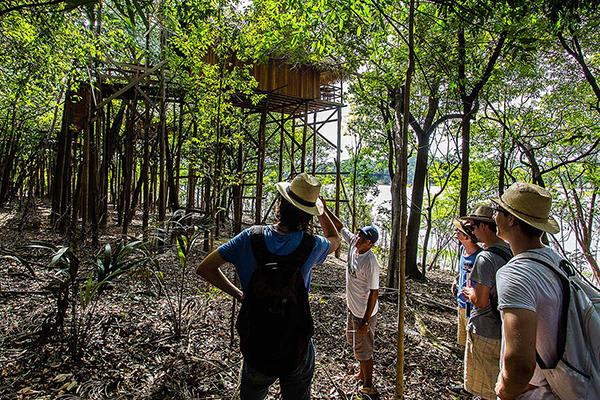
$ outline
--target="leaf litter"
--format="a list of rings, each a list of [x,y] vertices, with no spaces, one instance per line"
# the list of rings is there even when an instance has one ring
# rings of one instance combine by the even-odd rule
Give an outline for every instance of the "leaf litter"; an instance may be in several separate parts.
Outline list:
[[[184,296],[186,301],[185,332],[179,339],[173,335],[172,319],[165,293],[156,293],[142,274],[133,272],[119,277],[110,289],[103,293],[91,322],[91,327],[81,359],[70,358],[68,344],[70,315],[65,323],[62,339],[39,345],[36,335],[44,318],[53,307],[55,299],[42,293],[52,280],[52,274],[38,265],[41,257],[36,255],[36,276],[11,260],[2,260],[0,283],[0,398],[5,399],[114,399],[229,399],[235,397],[241,361],[237,334],[232,335],[232,300],[197,277],[192,271],[205,254],[197,250],[190,255]],[[455,342],[456,318],[450,293],[451,276],[449,271],[428,271],[428,281],[408,281],[405,332],[405,399],[433,399],[450,398],[444,388],[462,381],[462,356]],[[345,339],[346,306],[345,301],[345,263],[330,256],[325,263],[315,269],[310,298],[315,325],[316,364],[311,397],[317,399],[360,399],[358,384],[353,377],[358,366]],[[374,380],[381,399],[394,399],[395,382],[397,317],[397,290],[382,289],[375,347]],[[0,225],[0,246],[26,245],[29,241],[42,239],[58,245],[65,242],[61,236],[44,228],[16,231],[7,223]],[[82,279],[90,273],[92,260],[98,249],[86,244],[79,247]],[[178,269],[177,254],[172,251],[161,256],[160,267],[164,272]],[[118,227],[101,238],[101,244],[118,238]],[[278,384],[269,390],[268,400],[280,398]],[[433,299],[447,308],[440,307],[417,298]],[[232,278],[232,267],[227,270]]]

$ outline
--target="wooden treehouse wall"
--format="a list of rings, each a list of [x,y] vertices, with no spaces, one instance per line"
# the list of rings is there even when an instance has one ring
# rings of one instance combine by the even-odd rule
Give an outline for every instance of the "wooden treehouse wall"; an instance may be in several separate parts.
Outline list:
[[[331,73],[323,72],[311,65],[292,66],[282,59],[269,59],[267,63],[254,64],[252,68],[251,73],[258,83],[258,90],[263,92],[274,93],[300,99],[321,99],[320,87],[324,80],[330,81],[335,76]],[[214,53],[210,52],[204,57],[204,62],[215,65],[218,61]],[[236,60],[234,64],[241,65]]]
[[[255,65],[252,70],[252,74],[258,82],[258,89],[267,92],[271,92],[301,99],[320,99],[320,72],[313,67],[309,66],[301,66],[296,68],[292,68],[286,63],[281,61],[271,60],[266,64]]]

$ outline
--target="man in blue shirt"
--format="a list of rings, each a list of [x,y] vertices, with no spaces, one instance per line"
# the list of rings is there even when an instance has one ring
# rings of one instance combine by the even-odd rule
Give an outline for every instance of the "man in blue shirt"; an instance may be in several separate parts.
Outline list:
[[[452,291],[457,301],[457,342],[464,355],[464,352],[466,343],[468,318],[471,305],[462,292],[464,288],[469,287],[471,283],[469,276],[477,256],[482,249],[477,243],[477,239],[467,225],[467,221],[463,218],[454,218],[453,222],[456,237],[460,244],[460,252],[459,273],[454,284],[452,286]],[[449,392],[460,396],[469,395],[462,385],[445,387]]]
[[[277,255],[286,255],[291,253],[300,245],[305,234],[308,234],[308,226],[313,216],[318,216],[324,236],[316,235],[313,247],[300,270],[306,289],[310,288],[313,267],[324,262],[327,255],[333,252],[339,247],[341,239],[330,218],[323,211],[323,205],[319,197],[320,183],[315,177],[302,173],[294,178],[291,183],[283,182],[278,183],[279,201],[276,212],[276,222],[263,228],[264,243],[268,252]],[[251,278],[257,267],[256,259],[252,249],[251,240],[253,228],[248,228],[208,255],[197,268],[196,272],[211,283],[238,300],[242,300],[249,286]],[[244,360],[242,370],[240,392],[242,400],[264,399],[270,385],[279,379],[281,388],[282,398],[286,400],[310,400],[310,386],[314,370],[314,348],[311,341],[304,362],[291,372],[278,376],[269,376],[255,369]],[[240,279],[241,289],[237,288],[221,271],[219,267],[228,262],[234,265]]]
[[[452,288],[453,293],[456,297],[458,308],[458,317],[457,342],[463,351],[465,347],[466,337],[466,329],[468,321],[470,304],[468,300],[462,292],[464,288],[470,286],[469,277],[477,256],[482,249],[477,243],[477,240],[470,229],[467,225],[467,221],[462,218],[455,218],[453,222],[455,229],[456,237],[460,244],[460,248],[459,273]]]

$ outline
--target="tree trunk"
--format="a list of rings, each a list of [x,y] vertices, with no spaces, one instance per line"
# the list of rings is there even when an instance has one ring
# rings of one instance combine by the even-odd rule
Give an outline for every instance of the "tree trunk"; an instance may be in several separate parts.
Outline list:
[[[395,195],[400,196],[401,216],[400,240],[399,279],[398,312],[397,347],[396,378],[396,382],[395,399],[404,399],[404,365],[405,361],[404,352],[404,327],[406,296],[406,280],[407,242],[406,238],[407,234],[407,204],[408,202],[406,192],[407,188],[408,166],[408,143],[410,108],[410,93],[414,64],[414,0],[410,0],[409,9],[408,44],[409,58],[404,87],[403,98],[402,129],[400,130],[402,134],[399,151],[400,153],[397,164],[397,175],[400,175],[400,186],[401,192]],[[399,110],[396,107],[396,114]]]
[[[72,96],[75,94],[71,91],[67,91],[65,98],[61,127],[58,137],[57,146],[51,190],[52,211],[50,216],[52,225],[60,231],[64,232],[68,222],[67,213],[71,187],[71,158],[73,134],[71,129],[72,109]]]
[[[133,175],[133,171],[135,167],[134,148],[136,139],[135,128],[135,123],[137,111],[137,96],[135,96],[129,107],[128,118],[125,133],[125,138],[123,146],[124,150],[124,155],[122,159],[122,173],[123,179],[122,202],[122,216],[121,220],[123,221],[122,232],[123,236],[128,234],[128,226],[130,222],[130,215],[132,195],[131,195]]]
[[[159,171],[158,206],[158,221],[164,221],[166,218],[166,201],[167,191],[165,175],[165,160],[167,144],[166,115],[166,97],[165,74],[165,69],[163,66],[160,70],[159,94],[160,98],[160,128],[158,136],[159,152],[159,163],[158,167]],[[165,34],[163,29],[161,26],[160,41],[161,54],[164,54],[163,50],[165,46]]]
[[[418,247],[423,203],[424,191],[428,163],[429,149],[429,134],[426,132],[419,136],[419,143],[412,189],[410,213],[408,223],[407,248],[407,267],[406,271],[407,277],[415,279],[421,279],[425,276],[419,271],[417,263]]]

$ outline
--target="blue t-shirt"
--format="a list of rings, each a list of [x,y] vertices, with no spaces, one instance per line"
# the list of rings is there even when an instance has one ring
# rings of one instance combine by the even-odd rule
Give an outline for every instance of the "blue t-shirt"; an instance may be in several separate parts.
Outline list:
[[[462,293],[463,288],[467,287],[467,280],[475,262],[476,257],[480,253],[481,249],[478,250],[474,253],[468,256],[465,256],[464,249],[461,245],[460,251],[459,278],[457,288],[457,300],[459,307],[463,308],[467,308],[468,301]],[[475,287],[475,282],[471,281],[471,287]]]
[[[251,276],[256,268],[256,261],[252,251],[250,238],[253,227],[246,229],[226,243],[218,247],[219,254],[228,262],[232,263],[235,267],[239,276],[242,288],[245,291],[250,281]],[[304,231],[297,231],[284,234],[277,232],[270,226],[265,226],[264,235],[267,250],[272,253],[278,255],[286,255],[291,253],[298,247],[304,234]],[[319,235],[315,235],[315,242],[313,249],[304,265],[302,266],[301,271],[307,290],[309,290],[312,276],[312,268],[317,264],[322,264],[329,252],[330,244],[328,240],[324,237]]]

